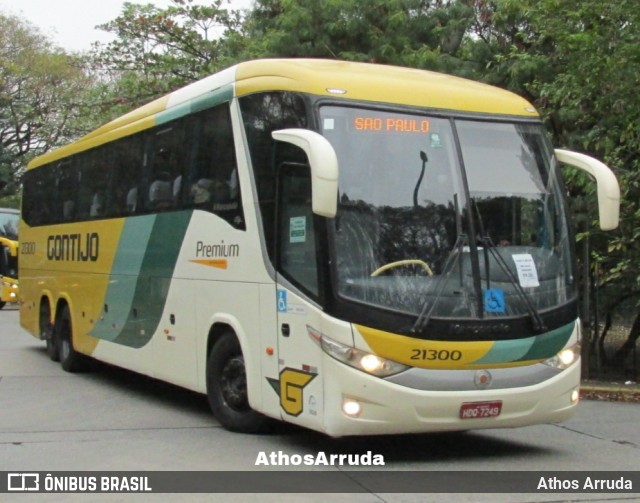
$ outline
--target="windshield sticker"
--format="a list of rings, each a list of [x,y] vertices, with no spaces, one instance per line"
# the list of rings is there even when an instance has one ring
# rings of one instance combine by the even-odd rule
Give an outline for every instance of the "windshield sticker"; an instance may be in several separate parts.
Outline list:
[[[299,217],[291,217],[290,222],[289,229],[290,243],[304,243],[306,240],[306,217],[303,216]]]
[[[515,263],[520,284],[523,288],[532,287],[538,287],[540,286],[536,267],[532,255],[528,254],[514,254],[512,257]]]
[[[335,120],[332,118],[325,118],[323,122],[323,129],[326,130],[333,130],[335,127]]]
[[[287,298],[287,294],[286,290],[278,289],[277,292],[277,311],[280,313],[285,313],[297,315],[307,315],[307,310],[304,305],[289,303]]]
[[[442,148],[442,141],[440,135],[437,133],[432,133],[430,136],[431,143],[431,147],[434,148]]]
[[[498,313],[502,314],[506,311],[504,291],[498,288],[487,288],[484,293],[484,309],[486,313]]]

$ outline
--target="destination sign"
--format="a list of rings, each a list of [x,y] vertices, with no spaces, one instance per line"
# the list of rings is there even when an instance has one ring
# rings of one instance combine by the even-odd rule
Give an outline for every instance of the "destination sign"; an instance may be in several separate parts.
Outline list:
[[[377,131],[386,132],[409,133],[419,133],[424,134],[430,132],[430,121],[427,119],[385,116],[383,117],[370,117],[356,116],[353,120],[353,128],[358,131]]]

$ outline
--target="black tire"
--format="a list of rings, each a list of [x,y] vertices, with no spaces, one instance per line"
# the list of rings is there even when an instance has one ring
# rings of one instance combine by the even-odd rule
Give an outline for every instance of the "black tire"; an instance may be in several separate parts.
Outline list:
[[[0,309],[2,309],[6,304],[6,302],[2,301],[0,301]]]
[[[65,371],[73,373],[81,371],[85,369],[86,358],[81,354],[75,351],[72,340],[72,325],[70,312],[68,306],[65,305],[57,317],[54,327],[54,342],[58,350],[58,357],[62,367]]]
[[[47,354],[51,360],[55,362],[59,361],[59,353],[54,334],[53,326],[50,321],[50,309],[48,303],[43,303],[40,308],[39,323],[41,338],[45,340]]]
[[[266,431],[270,420],[266,417],[250,408],[248,400],[245,365],[239,342],[233,333],[227,332],[215,343],[209,355],[207,363],[207,397],[214,416],[225,428],[231,431],[243,433],[260,433]]]

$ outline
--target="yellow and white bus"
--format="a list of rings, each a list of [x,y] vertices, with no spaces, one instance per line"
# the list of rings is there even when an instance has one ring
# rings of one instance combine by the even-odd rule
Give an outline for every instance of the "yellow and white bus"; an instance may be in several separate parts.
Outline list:
[[[0,310],[8,303],[17,303],[19,298],[18,261],[18,227],[20,218],[18,210],[7,208],[0,208]]]
[[[32,335],[45,340],[51,357],[73,372],[88,356],[206,394],[216,419],[229,430],[254,433],[276,418],[335,436],[509,427],[564,420],[576,407],[580,380],[580,340],[573,244],[558,161],[588,170],[598,182],[601,227],[614,228],[618,222],[619,186],[608,167],[584,155],[552,149],[538,114],[526,100],[493,87],[427,71],[337,61],[281,59],[244,62],[189,85],[109,123],[72,144],[32,161],[25,176],[21,231],[21,323]]]

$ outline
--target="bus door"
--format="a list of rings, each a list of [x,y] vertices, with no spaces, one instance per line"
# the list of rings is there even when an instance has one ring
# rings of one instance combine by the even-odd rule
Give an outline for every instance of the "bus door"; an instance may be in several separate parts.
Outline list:
[[[319,376],[321,357],[321,352],[309,334],[309,327],[320,330],[321,312],[314,301],[320,293],[317,241],[311,203],[311,180],[308,164],[291,162],[281,164],[278,171],[276,248],[277,272],[276,292],[278,323],[278,345],[280,412],[283,419],[303,425],[319,424],[322,417],[322,380]]]

